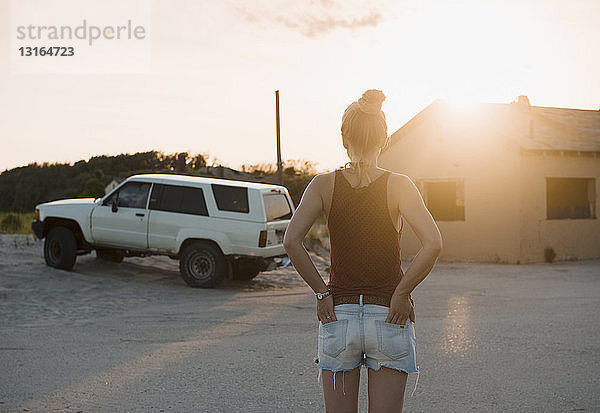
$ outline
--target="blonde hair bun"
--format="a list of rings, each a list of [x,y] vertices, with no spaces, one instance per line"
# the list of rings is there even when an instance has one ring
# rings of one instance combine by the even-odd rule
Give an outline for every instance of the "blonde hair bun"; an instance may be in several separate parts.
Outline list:
[[[345,165],[350,164],[352,168],[356,168],[361,183],[365,177],[368,183],[371,181],[367,174],[369,169],[372,165],[376,165],[376,160],[371,158],[365,160],[365,156],[378,147],[381,148],[386,141],[387,131],[387,126],[384,112],[381,109],[385,96],[381,90],[370,89],[363,93],[361,98],[357,101],[352,102],[346,109],[342,117],[341,134],[342,132],[342,142],[352,160]]]
[[[358,104],[359,108],[363,113],[371,115],[376,115],[380,113],[383,101],[385,100],[385,96],[381,90],[369,89],[363,93],[361,98],[358,100]]]

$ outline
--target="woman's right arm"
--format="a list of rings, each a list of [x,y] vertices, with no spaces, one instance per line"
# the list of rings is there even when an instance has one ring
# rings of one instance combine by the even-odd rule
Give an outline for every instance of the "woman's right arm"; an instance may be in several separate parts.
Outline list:
[[[404,323],[409,316],[414,322],[414,314],[409,298],[410,294],[415,288],[429,273],[433,267],[442,248],[442,238],[439,230],[432,216],[426,207],[418,189],[411,179],[405,175],[395,175],[399,196],[399,211],[409,223],[421,242],[422,247],[412,261],[396,288],[390,304],[390,312],[386,321],[394,323]]]

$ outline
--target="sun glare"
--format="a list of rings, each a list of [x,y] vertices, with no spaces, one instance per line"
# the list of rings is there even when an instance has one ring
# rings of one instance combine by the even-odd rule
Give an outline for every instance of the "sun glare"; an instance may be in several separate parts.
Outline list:
[[[451,106],[454,110],[461,111],[472,111],[481,100],[478,100],[471,97],[463,96],[454,96],[449,98],[442,98],[443,101]]]
[[[467,110],[477,103],[501,98],[505,99],[513,95],[515,90],[522,90],[526,87],[527,79],[524,69],[530,62],[530,45],[525,41],[533,28],[510,14],[510,10],[500,4],[495,3],[473,2],[464,7],[457,7],[453,4],[437,3],[437,7],[422,9],[422,14],[416,17],[409,28],[398,29],[403,31],[409,30],[419,34],[419,43],[408,46],[418,59],[414,64],[419,68],[413,74],[427,79],[428,88],[435,97],[445,100],[454,107]],[[507,21],[512,21],[513,25],[509,31],[502,25]]]

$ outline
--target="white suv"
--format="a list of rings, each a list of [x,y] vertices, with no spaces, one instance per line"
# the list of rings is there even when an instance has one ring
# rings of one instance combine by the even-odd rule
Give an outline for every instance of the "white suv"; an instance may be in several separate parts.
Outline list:
[[[180,272],[187,284],[193,287],[213,287],[226,277],[237,279],[251,279],[261,271],[278,266],[286,255],[282,244],[284,232],[295,209],[286,187],[275,185],[204,177],[164,174],[143,174],[129,177],[104,197],[97,199],[87,198],[60,200],[36,205],[36,218],[31,227],[39,239],[45,238],[44,255],[47,266],[71,270],[78,256],[95,250],[98,257],[117,262],[128,256],[166,255],[180,261]]]

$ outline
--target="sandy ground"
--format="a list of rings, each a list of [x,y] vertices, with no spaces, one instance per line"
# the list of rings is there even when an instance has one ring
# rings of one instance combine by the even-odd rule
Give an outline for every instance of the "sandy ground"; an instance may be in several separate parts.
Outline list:
[[[80,257],[72,272],[45,267],[41,242],[0,233],[0,411],[135,412],[289,412],[325,411],[315,363],[317,322],[313,294],[291,267],[262,274],[250,282],[227,281],[217,289],[189,289],[179,276],[177,262],[165,257],[127,258],[120,264],[103,262],[92,255]],[[421,369],[417,391],[410,397],[417,374],[409,376],[405,406],[406,412],[543,412],[600,411],[600,261],[521,265],[438,263],[428,278],[415,290],[418,363]],[[363,369],[359,411],[367,412],[367,379]],[[328,260],[313,256],[323,275]]]

